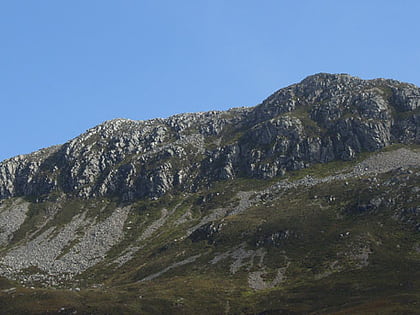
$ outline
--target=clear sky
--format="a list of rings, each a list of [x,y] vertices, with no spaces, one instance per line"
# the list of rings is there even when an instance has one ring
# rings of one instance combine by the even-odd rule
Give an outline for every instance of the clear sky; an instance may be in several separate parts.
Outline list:
[[[0,160],[19,154],[24,154],[50,145],[63,143],[103,121],[115,118],[127,118],[139,120],[168,116],[178,113],[256,105],[277,89],[299,81],[308,75],[320,72],[347,73],[367,79],[378,77],[392,78],[420,85],[420,1],[414,0],[291,1],[275,0],[75,0],[68,1],[45,0],[0,0]]]

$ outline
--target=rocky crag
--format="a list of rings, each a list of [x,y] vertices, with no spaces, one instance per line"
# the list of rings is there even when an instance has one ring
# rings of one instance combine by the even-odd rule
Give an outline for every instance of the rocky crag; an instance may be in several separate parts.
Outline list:
[[[57,191],[85,198],[103,196],[118,196],[125,200],[134,200],[140,198],[157,198],[172,190],[185,191],[194,191],[215,181],[240,177],[267,178],[283,175],[285,171],[302,169],[316,163],[323,163],[335,160],[350,160],[363,151],[375,151],[394,143],[418,143],[420,139],[419,121],[420,91],[418,87],[396,81],[380,79],[367,81],[347,75],[318,74],[307,78],[301,82],[278,91],[254,108],[238,108],[225,111],[175,115],[169,118],[140,121],[120,119],[105,122],[63,145],[3,161],[0,165],[0,198],[20,196],[32,196],[41,197]]]
[[[393,312],[410,314],[420,302],[420,234],[420,89],[413,85],[385,79],[365,80],[343,74],[317,74],[276,92],[256,107],[176,115],[168,118],[139,121],[120,119],[108,121],[61,145],[5,160],[0,165],[0,313],[146,313],[271,314],[328,313],[340,310],[346,313]]]

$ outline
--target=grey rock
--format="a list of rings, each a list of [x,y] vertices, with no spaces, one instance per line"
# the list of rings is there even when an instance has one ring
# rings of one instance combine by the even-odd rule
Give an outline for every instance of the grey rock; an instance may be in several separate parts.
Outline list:
[[[227,180],[239,177],[270,178],[284,175],[286,171],[302,169],[316,163],[354,159],[361,151],[375,151],[394,143],[420,143],[420,89],[413,85],[385,79],[364,80],[344,74],[318,74],[306,78],[301,82],[279,90],[255,107],[177,115],[164,119],[141,121],[118,119],[108,121],[87,131],[78,137],[62,145],[49,148],[27,155],[14,157],[0,163],[0,199],[19,196],[30,196],[41,200],[55,192],[81,198],[105,197],[119,197],[123,202],[146,198],[156,199],[174,190],[193,191],[219,180]]]

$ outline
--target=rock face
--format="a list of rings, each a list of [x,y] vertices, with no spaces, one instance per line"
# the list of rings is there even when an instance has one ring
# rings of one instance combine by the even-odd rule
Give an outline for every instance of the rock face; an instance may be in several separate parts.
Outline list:
[[[118,119],[101,124],[67,143],[3,161],[0,167],[0,313],[90,313],[135,313],[144,314],[183,313],[235,314],[320,313],[341,311],[347,313],[417,311],[420,273],[420,184],[419,87],[394,81],[381,79],[366,81],[346,75],[318,74],[278,91],[256,107],[233,109],[226,111],[176,115],[167,119],[140,121]],[[393,308],[382,301],[397,301],[402,301]],[[361,151],[365,151],[356,161],[340,162],[354,159]],[[366,304],[366,311],[357,307]],[[306,168],[299,172],[286,172]]]
[[[215,181],[240,177],[267,178],[283,175],[285,171],[301,169],[315,163],[332,161],[336,159],[347,160],[353,159],[359,152],[378,150],[392,143],[420,143],[420,89],[416,86],[392,80],[377,79],[368,81],[347,75],[317,74],[276,92],[256,107],[176,115],[168,118],[139,121],[120,119],[105,122],[63,145],[41,150],[28,155],[11,158],[0,163],[0,198],[27,196],[40,198],[54,192],[64,193],[79,197],[117,196],[125,201],[143,198],[157,198],[173,190],[194,191]]]

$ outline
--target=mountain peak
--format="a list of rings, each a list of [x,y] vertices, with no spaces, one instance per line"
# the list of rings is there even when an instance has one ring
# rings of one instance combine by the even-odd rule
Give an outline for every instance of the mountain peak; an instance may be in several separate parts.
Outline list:
[[[54,190],[85,197],[118,195],[124,199],[151,198],[159,197],[175,189],[195,189],[222,179],[231,179],[240,176],[263,178],[278,176],[288,171],[304,168],[315,163],[326,162],[337,159],[354,159],[359,152],[378,150],[394,142],[416,143],[420,140],[417,110],[420,106],[420,91],[417,87],[390,80],[364,80],[345,74],[335,74],[319,73],[306,78],[301,82],[279,90],[257,107],[176,115],[168,118],[139,121],[119,118],[104,122],[65,144],[50,150],[6,161],[0,165],[0,199],[12,196],[47,195]]]
[[[252,314],[333,312],[347,306],[347,313],[359,312],[354,302],[382,305],[384,300],[402,300],[395,311],[407,310],[407,301],[417,301],[418,289],[412,279],[418,279],[420,215],[420,93],[417,87],[391,80],[364,80],[344,74],[321,74],[308,77],[301,82],[279,90],[255,107],[174,115],[168,118],[140,121],[121,119],[106,121],[64,144],[3,161],[0,169],[0,313],[167,313]],[[391,308],[386,305],[378,313],[390,312]],[[352,297],[350,303],[342,298],[346,296]],[[419,304],[412,302],[412,311]]]
[[[361,80],[359,77],[348,75],[350,74],[342,73],[319,73],[308,76],[301,81],[301,84],[309,84],[312,82],[342,82],[347,82],[356,80],[360,81]]]

